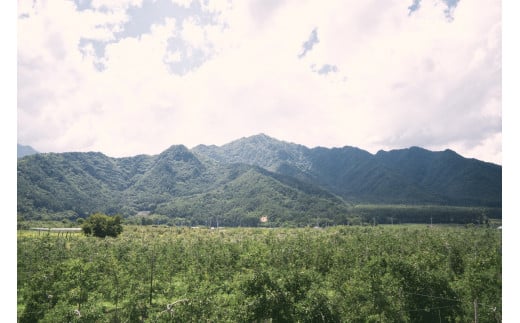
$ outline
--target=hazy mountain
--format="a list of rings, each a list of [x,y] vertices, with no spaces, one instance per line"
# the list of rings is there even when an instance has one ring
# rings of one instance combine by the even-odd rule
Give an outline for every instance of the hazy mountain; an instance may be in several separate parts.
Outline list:
[[[145,209],[191,225],[219,220],[221,225],[256,224],[262,215],[278,223],[313,223],[319,219],[333,223],[345,223],[354,211],[353,204],[376,203],[417,205],[427,204],[461,206],[501,207],[501,166],[463,157],[450,150],[435,152],[416,147],[373,154],[354,147],[330,148],[308,148],[301,145],[280,141],[262,134],[237,140],[219,147],[199,145],[191,150],[182,145],[174,146],[155,156],[141,155],[123,158],[112,158],[100,153],[55,153],[31,155],[18,160],[18,214],[25,218],[84,216],[96,211],[129,216]]]
[[[37,154],[38,152],[30,146],[17,144],[17,158],[21,158],[28,155]]]

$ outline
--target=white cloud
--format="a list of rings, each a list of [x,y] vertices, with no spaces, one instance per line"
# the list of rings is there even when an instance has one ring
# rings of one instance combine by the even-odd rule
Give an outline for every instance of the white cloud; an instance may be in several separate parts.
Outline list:
[[[216,12],[215,24],[204,24],[195,17],[184,19],[180,29],[176,30],[176,20],[168,19],[138,38],[113,38],[128,18],[123,10],[75,12],[73,5],[49,3],[27,18],[19,19],[19,138],[41,150],[99,150],[113,156],[158,152],[172,144],[221,144],[240,137],[263,132],[278,138],[311,146],[355,146],[372,151],[417,145],[432,149],[452,148],[465,156],[501,163],[501,34],[500,5],[483,1],[460,2],[453,12],[453,22],[446,19],[443,6],[432,1],[422,0],[420,9],[408,15],[408,4],[399,1],[371,2],[337,1],[287,1],[276,3],[222,1],[208,1],[202,8]],[[78,47],[81,37],[111,42],[105,47],[104,69],[101,73],[92,66],[96,59],[91,45],[86,45],[82,53]],[[299,60],[303,44],[316,27],[319,42]],[[172,63],[194,65],[183,77],[170,73]],[[198,49],[203,56],[194,61],[186,61],[191,49],[193,57]],[[172,39],[182,39],[177,44],[183,48],[169,49]],[[330,72],[325,75],[316,73],[325,67]],[[79,26],[72,21],[84,22]]]
[[[130,6],[136,6],[138,7],[142,5],[143,0],[92,0],[91,5],[93,8],[100,9],[110,9],[108,10],[117,9],[115,10],[128,8]]]
[[[194,0],[172,0],[172,3],[176,4],[182,7],[189,8],[193,1]]]
[[[193,18],[189,18],[184,20],[181,33],[183,38],[190,43],[194,47],[202,48],[206,46],[206,39],[205,32],[203,27],[197,24]]]
[[[181,61],[181,54],[179,50],[177,50],[173,52],[167,52],[167,54],[165,56],[165,62],[170,63],[177,63]]]

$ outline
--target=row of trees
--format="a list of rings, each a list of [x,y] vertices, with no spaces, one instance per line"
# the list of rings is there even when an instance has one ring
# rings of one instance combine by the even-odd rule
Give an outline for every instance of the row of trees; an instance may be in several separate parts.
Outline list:
[[[198,225],[217,226],[217,221],[220,226],[254,227],[261,226],[260,218],[266,215],[269,219],[269,224],[273,226],[308,226],[382,224],[424,223],[469,224],[487,224],[493,219],[501,219],[501,208],[477,207],[466,207],[431,205],[360,205],[350,206],[333,204],[327,199],[314,199],[301,198],[305,203],[296,204],[290,199],[280,196],[272,197],[262,194],[232,199],[223,195],[202,194],[182,199],[174,199],[157,207],[151,207],[151,214],[146,216],[136,215],[136,211],[132,211],[124,217],[125,223],[130,224],[156,225],[160,224],[178,226],[194,226]],[[40,220],[59,221],[76,221],[80,219],[75,212],[63,212],[58,214],[39,214]],[[18,223],[35,218],[19,215]],[[269,203],[270,198],[277,203]]]
[[[66,238],[50,235],[39,236],[21,232],[18,237],[18,317],[20,322],[201,322],[245,322],[269,320],[280,322],[467,322],[473,320],[476,302],[480,322],[501,321],[501,236],[498,230],[479,228],[406,226],[380,227],[333,227],[325,230],[309,229],[235,229],[215,230],[180,228],[158,228],[134,226],[126,228],[117,239],[109,238],[101,239],[80,235]]]

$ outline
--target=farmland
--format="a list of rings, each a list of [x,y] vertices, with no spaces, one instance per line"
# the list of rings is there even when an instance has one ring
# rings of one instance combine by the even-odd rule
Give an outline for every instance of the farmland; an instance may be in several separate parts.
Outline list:
[[[324,229],[304,228],[221,228],[217,229],[177,227],[126,226],[118,238],[98,238],[75,234],[68,236],[19,230],[17,241],[18,281],[18,321],[23,322],[201,322],[245,322],[270,320],[274,322],[469,322],[477,312],[480,322],[501,322],[502,248],[501,231],[491,227],[477,226],[378,225],[374,226],[337,226]]]

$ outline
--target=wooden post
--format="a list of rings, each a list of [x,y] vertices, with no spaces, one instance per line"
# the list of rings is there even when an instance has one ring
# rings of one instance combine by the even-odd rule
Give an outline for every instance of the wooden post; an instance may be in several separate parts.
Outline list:
[[[155,255],[155,245],[154,243],[153,247],[151,263],[151,267],[150,282],[150,291],[149,302],[150,306],[152,305],[153,293],[153,277],[154,273]]]
[[[478,323],[478,306],[477,299],[475,299],[474,302],[474,322],[477,323]]]

